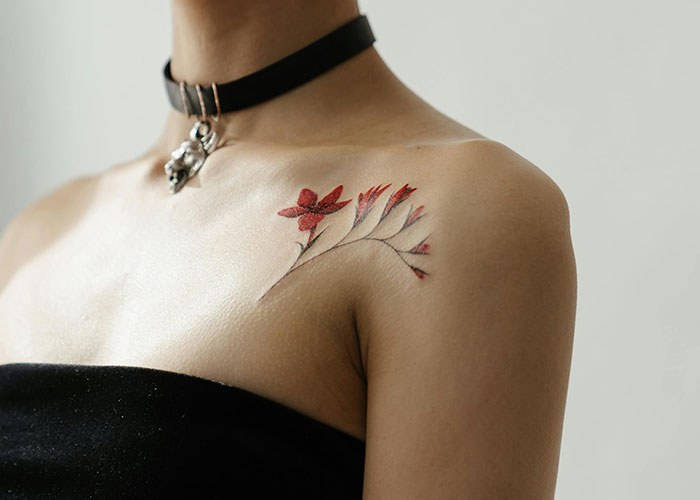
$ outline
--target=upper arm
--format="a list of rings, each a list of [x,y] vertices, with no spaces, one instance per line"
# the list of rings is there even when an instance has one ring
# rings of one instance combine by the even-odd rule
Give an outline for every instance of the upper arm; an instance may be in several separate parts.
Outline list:
[[[403,273],[399,262],[379,258],[382,278],[372,281],[358,307],[358,327],[363,337],[368,390],[365,489],[365,500],[475,498],[544,499],[553,497],[567,389],[576,300],[576,270],[569,232],[569,208],[559,188],[542,172],[498,142],[473,145],[467,154],[457,155],[438,189],[414,192],[414,204],[426,205],[422,233],[429,234],[430,252],[416,257],[428,275],[418,281],[412,273]]]

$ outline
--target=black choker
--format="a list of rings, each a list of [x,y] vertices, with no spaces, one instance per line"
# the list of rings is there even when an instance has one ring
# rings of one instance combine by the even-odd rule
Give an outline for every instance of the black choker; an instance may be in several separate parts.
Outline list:
[[[200,169],[207,157],[216,147],[217,133],[212,131],[207,116],[212,116],[214,121],[218,121],[219,115],[249,107],[282,94],[313,79],[372,45],[375,38],[365,15],[360,15],[307,46],[253,73],[227,83],[219,84],[213,83],[209,86],[187,84],[172,80],[169,59],[163,70],[166,88],[171,105],[177,110],[185,113],[187,117],[197,115],[198,119],[189,133],[190,139],[185,141],[171,154],[171,158],[164,167],[169,179],[169,191],[174,194]]]

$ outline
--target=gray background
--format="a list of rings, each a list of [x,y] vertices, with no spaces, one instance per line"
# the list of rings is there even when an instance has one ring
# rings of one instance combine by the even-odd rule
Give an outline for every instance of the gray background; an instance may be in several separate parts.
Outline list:
[[[377,36],[376,48],[404,82],[440,110],[493,139],[505,143],[548,173],[563,188],[569,202],[579,275],[579,297],[576,334],[557,491],[559,500],[700,498],[698,478],[700,439],[700,324],[698,316],[700,265],[700,139],[699,2],[672,0],[663,3],[637,0],[536,1],[494,0],[487,2],[368,0],[360,3]],[[170,14],[167,0],[73,1],[2,1],[0,60],[0,125],[4,142],[0,189],[0,228],[27,204],[70,179],[136,157],[155,143],[169,112],[160,72],[170,50]]]

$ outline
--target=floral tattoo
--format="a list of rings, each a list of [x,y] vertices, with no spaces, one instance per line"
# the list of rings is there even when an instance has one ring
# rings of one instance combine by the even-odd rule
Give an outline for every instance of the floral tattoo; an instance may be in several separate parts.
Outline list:
[[[327,216],[342,209],[353,200],[338,201],[343,191],[343,186],[339,185],[319,201],[317,193],[307,188],[303,188],[298,197],[296,206],[279,210],[276,214],[289,218],[298,218],[298,229],[302,232],[310,231],[306,243],[296,242],[300,247],[299,254],[286,273],[273,284],[258,300],[262,298],[284,278],[297,269],[321,255],[336,248],[360,241],[377,241],[389,247],[418,278],[423,279],[429,273],[407,261],[404,255],[427,255],[430,247],[426,237],[408,249],[402,250],[389,241],[400,233],[420,220],[425,215],[423,204],[414,209],[411,205],[401,227],[391,235],[381,238],[371,236],[374,232],[397,206],[406,200],[418,188],[412,188],[407,184],[391,194],[387,201],[378,220],[369,233],[362,237],[349,241],[344,241],[368,216],[378,198],[392,184],[380,185],[358,194],[353,223],[346,235],[331,247],[299,264],[301,258],[322,235],[326,228],[317,233],[317,225]]]

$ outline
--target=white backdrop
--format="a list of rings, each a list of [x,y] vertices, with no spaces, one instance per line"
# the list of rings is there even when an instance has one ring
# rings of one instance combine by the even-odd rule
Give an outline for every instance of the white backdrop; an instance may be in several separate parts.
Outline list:
[[[399,78],[438,109],[491,138],[503,142],[539,166],[561,186],[569,201],[579,276],[577,326],[557,490],[557,500],[700,499],[700,430],[700,323],[698,319],[700,275],[700,53],[700,4],[694,0],[616,0],[554,1],[491,0],[487,2],[368,0],[360,3],[378,37],[375,46]],[[159,136],[169,110],[160,73],[170,51],[170,14],[167,0],[74,1],[3,0],[0,21],[0,86],[1,134],[5,141],[0,181],[0,228],[30,202],[72,178],[136,157],[152,145]]]

